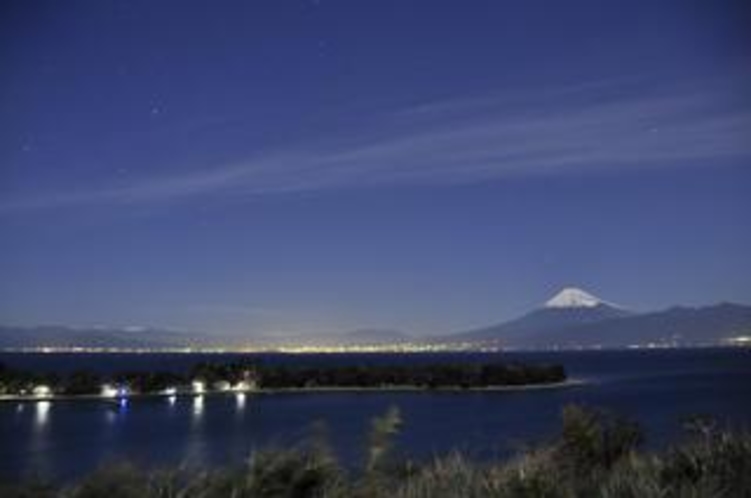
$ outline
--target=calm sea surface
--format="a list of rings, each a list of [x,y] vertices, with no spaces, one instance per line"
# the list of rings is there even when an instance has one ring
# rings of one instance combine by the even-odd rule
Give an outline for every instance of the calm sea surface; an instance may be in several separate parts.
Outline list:
[[[487,361],[498,360],[564,364],[570,377],[589,381],[583,385],[558,389],[505,392],[322,393],[308,394],[219,395],[200,398],[179,398],[173,405],[166,399],[132,399],[125,407],[107,401],[0,402],[0,480],[11,481],[35,477],[52,480],[73,478],[106,463],[126,459],[146,466],[240,464],[255,448],[296,444],[310,435],[313,423],[323,422],[328,429],[329,439],[343,461],[357,463],[363,458],[370,419],[394,405],[400,408],[405,424],[397,440],[399,452],[420,459],[458,447],[480,458],[508,455],[526,444],[546,441],[558,432],[561,406],[574,402],[612,409],[641,421],[651,447],[662,447],[681,436],[681,423],[687,416],[698,414],[714,416],[723,423],[751,429],[751,349],[706,349],[692,350],[489,354],[353,355],[247,355],[264,362],[292,364],[338,364]],[[185,370],[200,360],[230,361],[242,355],[136,355],[0,354],[0,362],[15,368],[64,372],[82,368],[106,372],[129,370]]]

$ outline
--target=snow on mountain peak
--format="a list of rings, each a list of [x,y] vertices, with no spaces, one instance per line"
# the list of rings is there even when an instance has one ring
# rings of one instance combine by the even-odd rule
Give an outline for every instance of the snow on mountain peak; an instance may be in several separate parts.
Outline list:
[[[545,308],[586,308],[595,307],[601,304],[607,304],[599,298],[580,289],[572,287],[567,287],[562,290],[552,298],[545,303]]]

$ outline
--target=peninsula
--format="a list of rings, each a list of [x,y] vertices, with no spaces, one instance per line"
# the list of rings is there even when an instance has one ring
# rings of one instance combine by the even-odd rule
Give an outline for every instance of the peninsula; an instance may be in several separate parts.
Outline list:
[[[226,392],[318,391],[344,389],[350,390],[439,389],[464,390],[556,385],[566,381],[565,369],[560,365],[530,365],[517,363],[382,365],[352,365],[309,367],[295,367],[238,362],[232,363],[204,363],[195,364],[187,373],[138,371],[106,375],[90,371],[78,371],[65,375],[20,371],[0,365],[0,399],[5,399],[100,398],[125,398],[141,395],[197,395]]]

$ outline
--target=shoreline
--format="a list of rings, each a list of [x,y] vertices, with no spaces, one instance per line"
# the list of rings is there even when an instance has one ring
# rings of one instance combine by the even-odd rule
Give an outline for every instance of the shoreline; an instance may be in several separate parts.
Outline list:
[[[310,393],[345,392],[363,392],[367,393],[380,392],[438,392],[451,393],[474,392],[496,392],[515,391],[557,389],[585,385],[592,382],[583,379],[568,379],[563,381],[533,384],[507,385],[495,385],[479,387],[462,387],[458,386],[428,387],[409,385],[403,385],[368,387],[343,386],[297,387],[260,389],[254,392],[260,394]]]
[[[24,402],[28,403],[46,401],[105,401],[118,403],[122,400],[157,398],[193,398],[201,396],[258,395],[299,394],[350,393],[380,393],[384,392],[395,393],[401,392],[420,393],[438,392],[447,394],[489,392],[504,392],[561,389],[586,385],[592,382],[584,379],[569,379],[558,382],[517,385],[500,385],[477,387],[446,386],[434,388],[410,385],[378,386],[374,387],[336,386],[302,387],[255,389],[236,391],[216,391],[200,393],[189,392],[172,394],[160,393],[136,393],[121,397],[104,396],[99,394],[41,396],[37,397],[18,395],[0,395],[0,402]]]

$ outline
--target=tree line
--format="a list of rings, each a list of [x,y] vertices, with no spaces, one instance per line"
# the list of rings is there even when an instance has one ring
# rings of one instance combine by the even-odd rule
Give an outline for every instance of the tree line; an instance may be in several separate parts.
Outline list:
[[[529,385],[561,382],[567,378],[562,365],[531,365],[498,363],[476,364],[380,365],[351,365],[312,367],[296,367],[281,365],[269,365],[244,361],[230,363],[204,362],[196,364],[185,373],[161,371],[132,371],[106,375],[87,370],[79,370],[67,374],[31,372],[13,369],[0,363],[0,395],[40,395],[39,388],[45,388],[44,395],[92,395],[101,393],[104,385],[127,387],[128,393],[156,393],[171,389],[190,391],[200,381],[203,391],[225,390],[234,386],[265,389],[306,388],[379,388],[404,386],[430,389],[443,388],[474,388]]]

